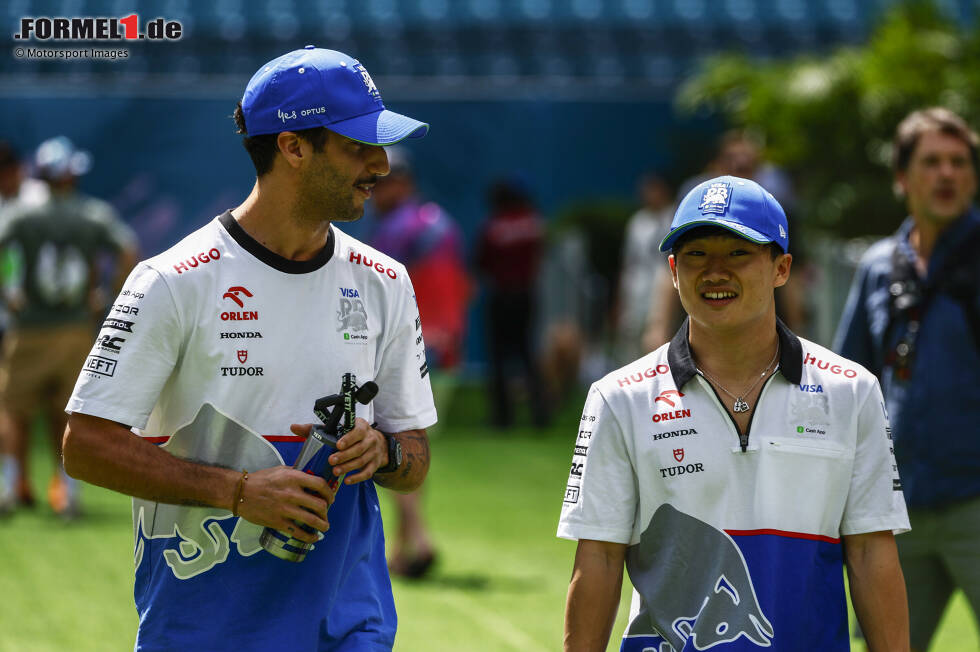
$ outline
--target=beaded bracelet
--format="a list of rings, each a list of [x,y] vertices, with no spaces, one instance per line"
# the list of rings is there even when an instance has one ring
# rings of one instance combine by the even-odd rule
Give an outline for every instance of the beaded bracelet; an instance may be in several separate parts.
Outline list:
[[[239,504],[244,503],[244,487],[245,483],[248,479],[248,471],[243,469],[242,474],[238,481],[234,499],[233,500],[232,513],[234,517],[238,517]]]

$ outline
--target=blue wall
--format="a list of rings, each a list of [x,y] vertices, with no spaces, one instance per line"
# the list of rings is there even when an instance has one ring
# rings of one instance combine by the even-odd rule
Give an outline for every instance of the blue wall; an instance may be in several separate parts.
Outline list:
[[[503,173],[522,172],[536,190],[540,206],[547,216],[574,200],[601,197],[632,198],[638,174],[654,166],[680,179],[703,161],[713,128],[702,120],[679,121],[668,103],[531,101],[401,102],[388,100],[390,108],[429,122],[433,126],[425,139],[410,142],[422,195],[441,203],[459,222],[471,242],[485,216],[484,191],[487,183]],[[0,135],[28,152],[44,139],[62,133],[93,153],[94,168],[82,181],[82,190],[111,201],[139,234],[144,256],[156,254],[224,210],[238,204],[252,188],[254,172],[230,118],[237,96],[224,99],[73,97],[4,98],[0,103]],[[467,358],[471,361],[483,360],[478,302],[473,308]],[[366,220],[344,229],[357,236],[369,226]]]
[[[503,102],[391,102],[394,109],[432,123],[428,138],[410,142],[423,194],[443,204],[459,220],[468,236],[473,234],[484,215],[483,195],[486,184],[498,175],[519,170],[528,177],[546,214],[575,199],[602,196],[632,197],[637,175],[651,166],[669,171],[690,146],[699,150],[705,139],[703,122],[678,123],[668,103],[507,101]],[[27,153],[45,138],[63,133],[94,154],[94,168],[82,183],[83,190],[112,201],[140,234],[146,254],[154,253],[177,241],[179,236],[240,201],[250,190],[255,175],[230,118],[235,99],[57,98],[4,98],[0,105],[0,137],[11,140]]]

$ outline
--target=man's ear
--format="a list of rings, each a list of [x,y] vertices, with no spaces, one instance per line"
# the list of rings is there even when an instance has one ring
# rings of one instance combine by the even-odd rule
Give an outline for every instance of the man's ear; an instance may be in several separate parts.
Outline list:
[[[776,275],[774,281],[774,287],[779,287],[785,285],[789,278],[793,258],[791,254],[783,254],[775,260]]]
[[[676,267],[676,263],[675,256],[671,253],[668,257],[668,261],[671,273],[673,287],[678,290],[678,281]]]
[[[289,166],[293,168],[297,168],[301,165],[303,160],[309,154],[304,152],[304,141],[294,133],[286,131],[278,134],[276,142],[280,152]]]
[[[893,192],[896,198],[900,199],[904,199],[907,193],[906,182],[907,177],[904,171],[897,171],[894,177],[892,187]]]

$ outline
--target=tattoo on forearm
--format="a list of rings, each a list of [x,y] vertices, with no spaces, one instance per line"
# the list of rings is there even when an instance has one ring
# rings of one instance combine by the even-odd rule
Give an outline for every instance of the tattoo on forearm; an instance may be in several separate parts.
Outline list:
[[[400,475],[401,478],[406,478],[410,476],[413,467],[411,459],[408,459],[404,464],[403,469]],[[409,455],[410,458],[415,456]]]
[[[385,474],[375,475],[375,481],[382,486],[414,484],[413,480],[421,480],[415,476],[424,475],[429,463],[430,453],[428,439],[424,432],[414,431],[398,433],[397,437],[402,447],[403,458],[401,467],[389,477]]]

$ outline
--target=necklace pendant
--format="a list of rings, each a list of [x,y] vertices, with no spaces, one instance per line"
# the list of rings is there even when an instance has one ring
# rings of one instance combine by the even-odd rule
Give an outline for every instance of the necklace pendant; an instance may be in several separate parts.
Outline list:
[[[737,398],[733,406],[734,412],[739,413],[746,412],[750,410],[749,405],[741,398]]]

